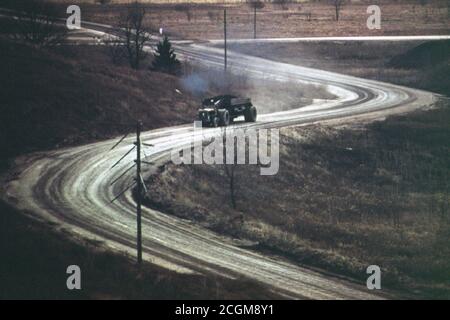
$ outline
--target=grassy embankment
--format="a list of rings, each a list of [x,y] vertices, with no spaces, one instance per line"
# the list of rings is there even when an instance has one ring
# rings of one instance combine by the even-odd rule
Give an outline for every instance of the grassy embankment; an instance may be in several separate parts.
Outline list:
[[[166,166],[160,175],[150,178],[147,204],[198,222],[214,230],[236,237],[255,241],[255,249],[283,256],[299,263],[346,275],[364,281],[366,267],[371,264],[379,264],[383,273],[383,285],[388,288],[400,290],[419,297],[432,298],[450,298],[450,288],[447,280],[450,276],[450,214],[450,173],[449,169],[450,111],[448,100],[443,99],[437,109],[389,118],[385,121],[359,127],[336,128],[316,125],[303,128],[281,130],[280,172],[272,177],[261,177],[256,166],[238,166],[236,177],[237,209],[232,208],[228,186],[229,180],[220,166]],[[430,89],[444,93],[448,92],[448,82],[422,78],[423,66],[434,64],[438,73],[448,58],[448,50],[442,59],[439,53],[444,51],[429,49],[445,47],[445,42],[405,48],[406,54],[399,55],[398,47],[387,49],[387,63],[404,68],[408,65],[417,76],[409,78],[408,85]],[[352,53],[360,56],[351,58],[346,44],[330,44],[338,50],[332,50],[324,44],[316,44],[311,50],[323,49],[323,54],[334,54],[342,60],[342,66],[335,63],[341,60],[324,61],[312,60],[316,67],[326,65],[329,70],[353,73],[355,69],[362,75],[372,74],[371,63],[385,59],[371,53],[375,45],[352,43],[348,47],[359,47],[365,49]],[[283,57],[290,62],[296,59],[282,50]],[[388,80],[385,75],[376,79]],[[270,57],[282,55],[273,52]],[[186,181],[182,185],[175,181]],[[307,44],[301,47],[306,51]]]
[[[315,126],[283,130],[281,138],[280,172],[272,177],[261,177],[257,166],[237,166],[236,179],[237,209],[232,208],[228,186],[229,181],[222,166],[181,166],[167,165],[158,176],[150,177],[147,204],[185,218],[194,220],[216,231],[256,242],[254,249],[286,257],[300,264],[318,267],[328,271],[349,276],[364,281],[366,266],[376,264],[382,268],[384,287],[399,290],[422,297],[449,298],[450,242],[450,173],[449,169],[450,111],[448,104],[441,109],[404,116],[391,117],[384,122],[375,123],[367,127],[338,129],[325,126]]]
[[[56,233],[52,225],[31,219],[0,201],[0,251],[2,255],[2,261],[0,265],[0,299],[252,299],[257,298],[264,299],[275,297],[259,285],[244,279],[232,281],[212,276],[184,275],[169,271],[149,263],[144,263],[140,268],[135,264],[134,257],[111,253],[102,249],[101,243],[79,239],[72,241],[68,230],[62,233]],[[81,267],[81,290],[70,291],[66,287],[66,268],[73,263]]]

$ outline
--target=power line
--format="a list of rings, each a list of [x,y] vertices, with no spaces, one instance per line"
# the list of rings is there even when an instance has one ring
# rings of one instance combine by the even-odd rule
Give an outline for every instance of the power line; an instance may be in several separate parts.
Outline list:
[[[114,199],[109,202],[112,203],[125,193],[127,191],[131,188],[137,183],[135,181],[132,183],[125,189],[117,195]]]
[[[137,189],[136,202],[136,208],[137,242],[136,246],[137,252],[137,260],[138,264],[142,264],[142,221],[141,223],[142,215],[142,192],[143,190],[146,194],[148,190],[141,174],[141,164],[153,165],[153,163],[141,160],[141,145],[152,147],[155,145],[141,142],[141,136],[142,124],[139,120],[136,125],[136,140],[133,147],[124,154],[111,168],[111,169],[118,165],[123,160],[134,150],[136,149],[136,156],[135,163],[128,168],[117,177],[110,185],[113,185],[135,167],[136,167],[136,176],[133,182],[124,190],[119,193],[111,202],[112,203],[129,190],[136,185]],[[120,139],[110,150],[115,148],[126,138],[127,134]]]
[[[112,169],[116,166],[127,156],[137,147],[135,146],[133,146],[130,150],[119,159],[110,169]]]
[[[110,151],[117,147],[128,135],[128,133],[127,133],[113,146],[110,150]]]
[[[124,176],[126,176],[124,175],[130,171],[130,170],[134,168],[136,164],[134,164],[126,170],[117,178],[112,182],[111,183],[110,185],[113,185],[114,184]]]

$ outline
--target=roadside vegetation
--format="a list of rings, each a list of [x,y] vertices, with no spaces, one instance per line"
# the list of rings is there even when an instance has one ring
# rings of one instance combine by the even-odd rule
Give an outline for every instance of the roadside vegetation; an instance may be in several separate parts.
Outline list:
[[[358,127],[353,126],[337,128],[332,126],[318,125],[282,130],[279,173],[274,176],[260,176],[258,166],[236,166],[234,174],[235,198],[230,202],[229,178],[221,166],[194,165],[190,166],[176,166],[170,163],[160,168],[159,174],[148,178],[147,205],[196,222],[214,230],[254,244],[249,248],[286,258],[302,265],[317,267],[328,272],[346,275],[364,282],[366,278],[365,269],[372,264],[380,265],[382,272],[382,287],[397,290],[409,296],[429,298],[449,298],[450,258],[450,164],[449,160],[450,122],[450,107],[448,102],[441,102],[438,109],[401,116],[392,116],[385,121]]]
[[[178,274],[145,262],[141,267],[136,266],[134,257],[110,252],[103,248],[101,242],[85,241],[81,239],[73,239],[73,235],[64,229],[60,232],[55,232],[55,226],[47,223],[30,219],[1,201],[0,206],[0,251],[3,257],[0,266],[0,299],[138,299],[269,299],[275,296],[258,284],[244,279],[228,280],[212,276],[190,275]],[[67,277],[66,270],[68,266],[76,263],[81,269],[81,290],[68,290],[66,286]]]
[[[164,36],[163,40],[158,43],[156,49],[155,58],[151,66],[156,70],[157,70],[171,74],[176,74],[180,72],[180,67],[181,65],[179,60],[178,60],[174,50],[167,36]]]
[[[112,65],[105,49],[92,46],[65,46],[52,49],[36,49],[26,44],[0,40],[0,56],[2,66],[0,95],[2,99],[3,107],[0,128],[0,146],[7,156],[25,152],[78,144],[114,136],[130,130],[137,119],[142,120],[146,129],[161,127],[185,123],[194,118],[198,102],[189,92],[181,91],[182,85],[179,78],[147,69],[136,71],[132,70],[126,65]]]

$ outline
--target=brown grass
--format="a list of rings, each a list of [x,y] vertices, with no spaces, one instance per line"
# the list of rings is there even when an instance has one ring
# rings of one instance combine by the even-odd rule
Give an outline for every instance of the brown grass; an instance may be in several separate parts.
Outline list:
[[[447,34],[450,28],[448,17],[448,2],[435,0],[421,6],[417,1],[401,2],[384,1],[378,2],[382,11],[382,29],[373,31],[366,28],[366,21],[368,17],[366,13],[367,6],[374,3],[357,2],[345,5],[342,10],[340,22],[334,21],[334,7],[325,1],[320,1],[297,3],[289,3],[282,5],[267,3],[265,7],[258,11],[258,37],[338,36],[353,35],[372,35]],[[210,2],[193,4],[148,4],[150,13],[148,21],[157,30],[161,25],[171,35],[181,38],[196,39],[221,39],[223,35],[223,3],[216,4]],[[253,38],[253,12],[247,4],[227,4],[228,32],[230,38]],[[118,14],[123,10],[122,5],[107,5],[109,6],[89,5],[83,5],[85,19],[114,25]],[[311,13],[311,20],[307,18]]]
[[[284,130],[281,139],[280,172],[272,177],[260,177],[258,166],[238,166],[237,179],[237,210],[232,209],[226,178],[218,166],[167,166],[161,174],[150,179],[148,204],[198,222],[216,231],[257,242],[255,249],[286,256],[300,264],[316,266],[332,272],[346,274],[364,282],[366,266],[377,263],[382,269],[384,287],[403,290],[421,297],[448,298],[450,294],[448,283],[450,264],[449,240],[450,224],[450,167],[448,152],[450,110],[448,104],[437,110],[392,118],[385,122],[354,129],[336,129],[321,126]]]
[[[187,92],[183,92],[179,78],[145,69],[136,72],[125,66],[114,66],[102,49],[91,47],[62,47],[55,50],[34,49],[25,45],[14,44],[6,41],[0,41],[0,56],[3,66],[1,75],[3,84],[0,93],[3,105],[1,121],[1,146],[6,155],[14,154],[19,148],[21,152],[64,145],[71,145],[108,137],[131,131],[136,120],[141,119],[146,129],[154,128],[184,123],[195,117],[198,101]],[[179,88],[181,93],[176,93]]]
[[[172,272],[145,262],[141,267],[135,266],[134,257],[111,253],[102,248],[102,243],[86,242],[71,242],[66,235],[54,231],[55,226],[27,218],[4,203],[0,201],[0,251],[3,257],[0,267],[0,299],[142,299],[267,299],[275,297],[262,286],[244,279],[238,279],[234,281],[226,280],[215,276],[183,275]],[[69,291],[66,287],[66,268],[73,263],[81,267],[81,290]]]

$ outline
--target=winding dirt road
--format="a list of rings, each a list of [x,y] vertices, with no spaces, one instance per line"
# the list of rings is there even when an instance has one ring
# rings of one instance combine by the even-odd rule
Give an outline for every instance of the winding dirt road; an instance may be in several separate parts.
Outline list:
[[[123,140],[117,149],[108,151],[118,139],[109,140],[78,147],[28,155],[17,159],[14,170],[16,174],[6,182],[3,197],[10,203],[33,216],[54,222],[61,228],[68,229],[73,234],[102,241],[109,248],[134,254],[136,229],[135,204],[130,190],[112,204],[111,199],[132,182],[131,176],[110,185],[134,160],[134,152],[114,168],[109,168],[129,150],[134,137]],[[275,292],[290,298],[331,299],[380,299],[365,287],[303,268],[294,264],[238,247],[232,240],[215,234],[192,223],[145,207],[143,213],[143,235],[144,259],[180,272],[212,273],[231,278],[244,277],[260,282]],[[269,77],[276,80],[303,83],[315,83],[325,85],[338,99],[316,102],[310,106],[299,109],[261,115],[256,123],[250,125],[257,128],[278,127],[311,123],[322,120],[373,114],[381,116],[390,113],[404,112],[433,104],[436,97],[431,93],[353,77],[280,63],[230,52],[229,63],[231,72],[242,73],[252,77]],[[155,148],[145,150],[148,162],[166,157],[172,148],[186,144],[192,136],[192,125],[187,125],[150,131],[143,134],[144,142],[154,144]],[[219,49],[197,44],[178,44],[177,49],[185,58],[212,67],[222,67],[222,53]],[[219,134],[218,129],[207,129],[204,137]],[[238,124],[234,127],[244,126],[248,124]]]

